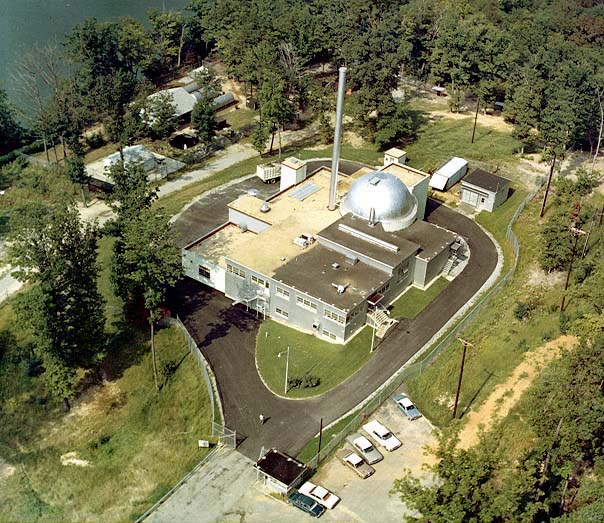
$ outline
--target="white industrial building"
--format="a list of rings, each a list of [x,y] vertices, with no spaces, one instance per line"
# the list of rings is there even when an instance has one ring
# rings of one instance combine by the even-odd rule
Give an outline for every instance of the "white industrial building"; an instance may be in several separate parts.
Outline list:
[[[510,184],[510,180],[480,169],[476,169],[466,176],[461,182],[460,197],[460,201],[474,207],[479,210],[484,210],[491,212],[503,203],[508,197]]]
[[[228,204],[228,221],[182,248],[183,266],[186,275],[222,292],[236,303],[240,303],[262,315],[335,343],[345,343],[366,325],[372,326],[380,338],[396,322],[388,315],[388,307],[411,285],[424,289],[443,273],[447,274],[463,250],[463,241],[450,231],[424,221],[429,183],[429,176],[404,164],[402,151],[392,152],[379,170],[365,166],[346,176],[338,170],[346,68],[340,68],[333,160],[330,168],[323,165],[309,172],[307,162],[291,157],[280,163],[280,190],[265,200],[254,194],[246,194]],[[258,175],[267,179],[270,173],[261,171]]]
[[[341,175],[337,178],[338,210],[330,211],[327,206],[332,170],[324,166],[308,174],[306,162],[290,157],[281,163],[281,185],[277,193],[265,200],[247,193],[228,205],[229,217],[227,222],[183,248],[183,264],[186,275],[221,291],[237,303],[241,303],[263,315],[336,343],[345,343],[367,324],[374,326],[379,337],[394,323],[388,314],[388,308],[411,284],[423,289],[449,269],[460,252],[461,241],[452,232],[424,221],[429,178],[425,173],[407,166],[391,163],[375,171],[369,167],[363,168],[349,176]]]

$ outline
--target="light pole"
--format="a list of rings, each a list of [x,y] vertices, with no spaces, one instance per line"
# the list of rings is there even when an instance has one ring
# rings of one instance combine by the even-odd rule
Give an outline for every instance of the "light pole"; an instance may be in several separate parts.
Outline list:
[[[282,351],[278,353],[278,357],[281,358],[281,357],[285,352],[286,354],[286,362],[285,373],[284,394],[286,395],[288,391],[288,367],[289,361],[290,347],[288,346],[286,351]]]

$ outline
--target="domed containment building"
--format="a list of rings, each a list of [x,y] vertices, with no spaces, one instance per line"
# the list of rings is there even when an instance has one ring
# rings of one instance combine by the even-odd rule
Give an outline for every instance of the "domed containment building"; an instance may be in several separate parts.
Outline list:
[[[424,221],[429,178],[425,173],[402,164],[390,162],[379,170],[364,167],[349,175],[339,173],[336,179],[329,168],[314,161],[304,162],[289,158],[282,163],[280,189],[266,201],[252,194],[245,194],[228,205],[229,221],[183,248],[183,262],[186,275],[221,291],[231,298],[264,316],[336,343],[345,343],[367,324],[376,328],[376,334],[381,337],[394,322],[386,310],[411,284],[423,289],[446,271],[459,251],[461,242],[452,232]],[[329,210],[330,191],[336,189],[336,210]]]

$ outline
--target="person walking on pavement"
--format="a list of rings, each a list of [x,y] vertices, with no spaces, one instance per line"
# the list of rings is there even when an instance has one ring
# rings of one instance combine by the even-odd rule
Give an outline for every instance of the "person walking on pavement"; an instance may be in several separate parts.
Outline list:
[[[259,417],[260,424],[263,425],[265,423],[265,419],[266,419],[264,415],[262,414],[260,414]]]

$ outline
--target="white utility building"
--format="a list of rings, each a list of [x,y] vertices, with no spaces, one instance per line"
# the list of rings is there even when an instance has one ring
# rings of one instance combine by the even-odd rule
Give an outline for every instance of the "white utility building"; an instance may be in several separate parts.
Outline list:
[[[461,182],[460,201],[470,205],[479,210],[484,210],[491,212],[504,202],[507,198],[509,193],[510,180],[480,169],[476,169],[466,176]]]

